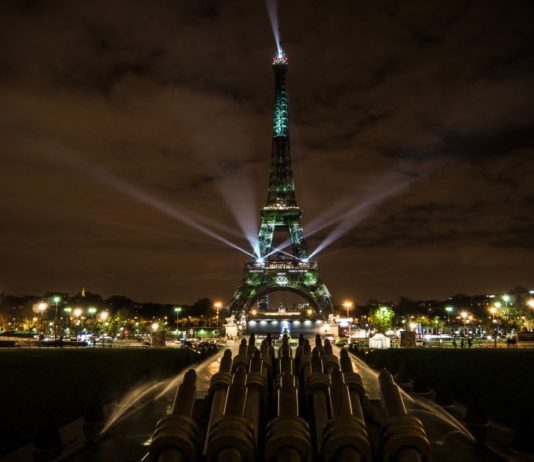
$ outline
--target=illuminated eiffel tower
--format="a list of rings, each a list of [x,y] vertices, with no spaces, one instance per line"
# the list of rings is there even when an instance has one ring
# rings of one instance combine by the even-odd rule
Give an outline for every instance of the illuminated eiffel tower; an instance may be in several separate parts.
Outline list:
[[[254,249],[255,259],[246,263],[242,284],[235,293],[228,307],[234,313],[246,312],[256,301],[275,291],[291,291],[300,295],[319,311],[332,312],[333,304],[331,295],[319,276],[318,263],[311,259],[305,240],[301,219],[302,211],[296,202],[294,181],[291,166],[288,121],[288,107],[286,81],[288,62],[285,53],[281,52],[273,58],[273,68],[275,76],[275,100],[274,105],[271,167],[267,203],[261,210],[261,224],[259,232],[257,248]],[[279,232],[289,234],[289,239],[277,247],[273,248],[274,235]],[[290,246],[290,253],[283,249]]]

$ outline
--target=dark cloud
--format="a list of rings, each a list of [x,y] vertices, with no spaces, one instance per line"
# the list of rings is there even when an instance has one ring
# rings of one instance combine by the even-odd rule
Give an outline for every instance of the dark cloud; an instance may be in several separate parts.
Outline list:
[[[240,281],[246,256],[197,231],[186,220],[206,218],[236,234],[257,224],[268,183],[273,85],[270,61],[274,46],[264,2],[197,0],[144,2],[140,1],[7,1],[0,3],[0,95],[4,110],[0,113],[2,169],[0,175],[0,255],[3,267],[0,290],[17,292],[74,291],[83,286],[105,294],[123,293],[134,298],[167,301],[191,301],[200,296],[229,297]],[[404,295],[441,297],[457,292],[490,292],[516,285],[532,286],[533,230],[534,168],[534,23],[532,2],[496,0],[333,2],[295,0],[279,3],[283,43],[289,55],[290,130],[298,199],[304,211],[305,226],[352,210],[347,219],[351,228],[322,252],[322,272],[336,297],[391,298]],[[328,236],[332,226],[309,237],[312,249]],[[228,232],[224,236],[248,250],[247,239]],[[178,211],[188,218],[176,219]]]

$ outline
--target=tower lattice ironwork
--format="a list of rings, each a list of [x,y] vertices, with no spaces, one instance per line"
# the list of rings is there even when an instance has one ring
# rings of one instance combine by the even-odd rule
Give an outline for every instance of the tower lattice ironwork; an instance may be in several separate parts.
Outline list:
[[[283,52],[273,58],[273,68],[275,76],[275,96],[273,116],[272,151],[271,167],[267,201],[261,212],[261,222],[258,238],[258,244],[254,251],[256,259],[246,263],[242,283],[235,293],[228,307],[234,313],[246,311],[259,299],[271,292],[282,290],[298,293],[319,310],[330,312],[333,307],[332,298],[326,286],[319,277],[318,263],[310,258],[301,221],[302,211],[296,202],[295,189],[290,156],[290,147],[288,121],[288,103],[286,83],[286,75],[288,67],[287,57]],[[289,234],[288,240],[273,249],[274,235],[279,232]]]

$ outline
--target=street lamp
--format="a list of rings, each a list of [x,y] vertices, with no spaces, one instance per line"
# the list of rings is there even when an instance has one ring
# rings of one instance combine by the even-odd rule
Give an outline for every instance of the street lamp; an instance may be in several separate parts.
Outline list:
[[[466,320],[468,316],[468,313],[466,311],[462,311],[460,314],[461,318],[463,319],[464,331],[464,335],[468,334],[467,333],[466,324]]]
[[[489,308],[489,310],[492,315],[492,323],[495,323],[495,316],[498,311],[498,308],[495,306],[493,306]],[[498,319],[497,322],[497,327],[494,342],[495,349],[497,346],[497,339],[499,335],[499,330]]]
[[[104,327],[107,325],[105,321],[106,321],[109,316],[109,312],[105,311],[101,311],[98,315],[98,318],[99,316],[101,322],[102,322]]]
[[[509,303],[511,299],[510,295],[506,294],[504,294],[501,298],[505,303],[505,307],[506,311],[505,312],[505,316],[509,316],[508,307],[508,303]]]
[[[214,304],[214,306],[216,310],[216,323],[217,331],[219,328],[219,311],[222,307],[222,303],[220,301],[216,301]]]
[[[449,331],[450,329],[450,313],[453,312],[454,308],[451,306],[444,307],[446,308],[445,309],[447,314],[447,323],[449,327]]]
[[[349,324],[349,338],[350,340],[351,332],[351,328],[352,326],[350,321],[349,320],[349,310],[352,309],[353,305],[353,302],[349,300],[347,300],[343,302],[343,306],[346,308],[347,314],[347,321]]]
[[[54,296],[53,299],[52,299],[55,304],[55,314],[54,333],[54,340],[57,340],[57,336],[58,318],[58,304],[61,300],[61,297],[59,296]]]
[[[43,322],[43,315],[47,308],[48,308],[48,304],[44,302],[40,302],[37,306],[39,313],[40,311],[41,323],[41,331],[42,335],[44,333]]]
[[[178,331],[179,316],[182,310],[182,307],[178,306],[176,306],[175,305],[174,310],[176,314],[176,330]]]
[[[70,318],[70,313],[72,312],[72,308],[70,307],[65,307],[63,311],[64,311],[65,315],[64,329],[69,329],[70,332],[70,322],[69,324]]]

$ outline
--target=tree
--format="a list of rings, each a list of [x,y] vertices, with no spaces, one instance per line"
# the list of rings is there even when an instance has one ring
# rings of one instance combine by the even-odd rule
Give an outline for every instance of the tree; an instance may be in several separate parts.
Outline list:
[[[201,298],[196,302],[192,305],[188,311],[188,315],[190,315],[193,317],[208,316],[212,316],[214,312],[213,308],[213,304],[210,298]]]
[[[381,306],[372,311],[370,317],[372,325],[380,332],[385,332],[391,328],[393,319],[395,314],[393,310],[389,307],[385,306]]]
[[[129,310],[133,307],[134,303],[129,297],[118,295],[113,295],[106,299],[105,302],[113,311],[120,309],[125,309]]]

